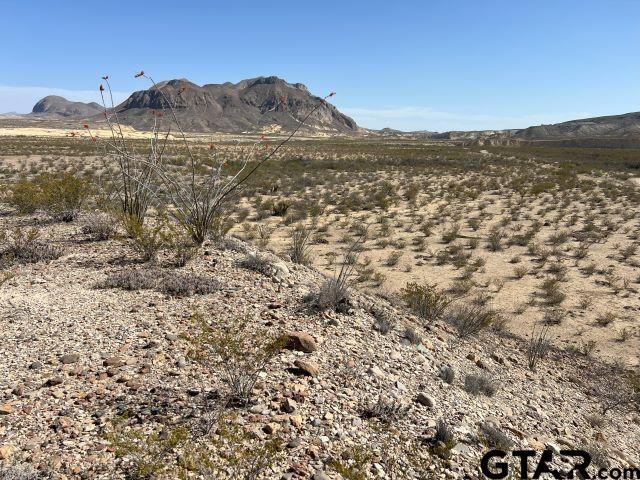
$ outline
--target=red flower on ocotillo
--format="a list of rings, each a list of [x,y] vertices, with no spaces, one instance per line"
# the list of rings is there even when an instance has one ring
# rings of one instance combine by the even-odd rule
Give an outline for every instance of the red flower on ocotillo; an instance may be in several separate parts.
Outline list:
[[[138,78],[145,75],[144,71],[142,69],[141,71],[136,74],[135,74],[134,78]]]
[[[109,76],[107,75],[103,76],[102,79],[106,81],[107,79],[108,81]]]
[[[333,97],[336,93],[337,92],[332,92],[327,96],[329,97]]]
[[[101,83],[99,88],[100,92],[103,92],[105,89],[103,85]]]
[[[89,125],[88,124],[84,124],[83,127],[85,129],[89,129]]]

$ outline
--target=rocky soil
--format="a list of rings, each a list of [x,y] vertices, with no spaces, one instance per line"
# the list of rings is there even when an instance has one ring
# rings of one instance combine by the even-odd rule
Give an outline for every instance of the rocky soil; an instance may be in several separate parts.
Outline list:
[[[527,368],[525,340],[492,330],[462,342],[448,325],[436,322],[427,324],[400,305],[353,291],[351,308],[345,313],[313,310],[306,299],[325,279],[311,268],[275,260],[273,272],[267,275],[238,266],[250,247],[238,241],[206,245],[197,258],[177,271],[216,278],[221,287],[211,294],[177,298],[151,290],[128,291],[94,288],[111,273],[128,268],[153,268],[139,263],[130,248],[118,241],[92,242],[77,224],[51,224],[36,218],[20,218],[0,216],[0,226],[38,225],[44,237],[64,249],[64,255],[53,262],[14,266],[15,276],[0,288],[0,471],[28,466],[59,479],[123,479],[132,458],[117,456],[109,435],[123,422],[147,435],[199,415],[204,398],[224,389],[220,373],[207,369],[188,354],[194,345],[187,338],[197,330],[191,315],[198,311],[213,324],[248,319],[250,328],[262,328],[275,335],[298,332],[292,349],[283,349],[268,365],[257,384],[252,405],[234,409],[235,420],[257,443],[277,436],[283,443],[282,452],[263,478],[342,479],[330,462],[359,447],[375,454],[363,478],[392,478],[383,450],[398,451],[402,462],[414,455],[425,459],[425,469],[414,478],[478,478],[479,460],[488,448],[481,440],[480,427],[491,424],[505,434],[514,446],[539,450],[588,447],[601,453],[600,461],[621,467],[640,463],[640,423],[637,412],[617,409],[601,415],[601,398],[593,393],[602,377],[593,377],[598,362],[554,348],[534,373]],[[429,443],[438,421],[445,418],[454,434],[454,445],[446,455],[435,455]],[[367,419],[363,412],[381,398],[404,406],[400,413],[383,426],[380,418]],[[489,374],[497,390],[493,396],[471,394],[465,388],[466,374]],[[385,334],[375,329],[374,312],[382,311],[391,322],[392,330]],[[456,374],[451,384],[443,381],[441,371],[449,365]],[[421,340],[413,343],[407,339],[406,329],[411,327]],[[418,451],[403,451],[403,443],[416,443]],[[171,272],[162,259],[156,268]]]

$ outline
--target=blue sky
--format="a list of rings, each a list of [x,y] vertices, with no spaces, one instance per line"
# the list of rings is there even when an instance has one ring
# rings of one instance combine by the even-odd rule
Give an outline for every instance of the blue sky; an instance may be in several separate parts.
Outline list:
[[[132,76],[141,67],[157,80],[185,77],[199,84],[239,80],[262,75],[278,75],[292,82],[303,82],[318,96],[336,90],[335,105],[365,127],[432,130],[514,128],[593,115],[614,114],[640,110],[640,0],[559,0],[325,1],[321,2],[281,1],[103,1],[0,0],[0,111],[28,112],[35,101],[50,92],[78,100],[94,100],[101,76],[108,73],[120,97],[147,86]]]

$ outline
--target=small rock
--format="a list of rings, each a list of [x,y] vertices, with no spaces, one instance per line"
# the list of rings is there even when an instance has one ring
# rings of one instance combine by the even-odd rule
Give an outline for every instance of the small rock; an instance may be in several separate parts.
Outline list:
[[[317,350],[317,345],[315,341],[311,335],[305,332],[297,331],[285,334],[284,339],[283,337],[285,347],[292,350],[301,351],[305,353],[311,353]]]
[[[422,392],[420,392],[417,396],[415,400],[418,403],[429,408],[433,408],[435,403],[433,397],[430,396]]]
[[[179,368],[183,368],[187,366],[187,362],[185,358],[179,358],[176,363],[176,366]]]
[[[107,367],[119,367],[125,364],[125,362],[123,359],[113,356],[115,357],[110,357],[106,358],[103,362],[103,365]]]
[[[287,398],[284,402],[281,408],[284,412],[289,413],[293,413],[297,408],[297,403],[295,400]]]
[[[4,445],[0,446],[0,460],[5,460],[9,458],[13,453],[15,449],[10,445]]]
[[[263,427],[263,431],[268,434],[272,435],[276,433],[280,430],[281,426],[277,423],[273,422],[267,424]]]
[[[305,374],[309,376],[314,377],[318,376],[319,372],[319,367],[314,363],[310,361],[299,359],[295,359],[294,365],[301,371]]]
[[[79,354],[65,354],[60,357],[60,360],[62,364],[66,365],[76,363],[78,362],[80,358]]]
[[[0,405],[0,415],[7,415],[11,414],[14,410],[12,405],[8,403],[6,404]]]
[[[451,453],[455,455],[471,456],[473,453],[469,446],[466,445],[462,443],[458,443],[451,449]]]
[[[302,439],[298,437],[293,439],[287,444],[287,448],[295,448],[299,447],[302,443]]]
[[[28,368],[31,370],[39,370],[43,368],[43,364],[42,363],[38,361],[35,361],[31,363]]]
[[[49,387],[53,387],[62,384],[64,381],[62,377],[52,377],[46,381],[45,386]]]

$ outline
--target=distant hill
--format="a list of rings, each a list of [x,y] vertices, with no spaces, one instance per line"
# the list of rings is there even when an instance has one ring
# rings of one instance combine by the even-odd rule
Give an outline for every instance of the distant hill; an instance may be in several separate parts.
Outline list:
[[[525,129],[519,130],[513,135],[513,138],[525,140],[557,140],[564,139],[613,137],[615,138],[636,137],[640,138],[640,112],[635,112],[619,115],[598,117],[569,121],[557,124],[534,126]]]
[[[121,120],[139,129],[149,129],[153,124],[154,118],[150,111],[165,109],[168,101],[175,106],[178,117],[184,129],[191,131],[206,132],[211,131],[234,132],[252,131],[275,124],[285,130],[293,130],[299,123],[319,102],[321,106],[306,123],[307,127],[316,130],[352,133],[359,131],[355,121],[340,112],[332,105],[318,97],[311,94],[302,83],[291,84],[275,76],[244,80],[237,83],[211,84],[199,86],[185,79],[172,80],[159,83],[156,87],[134,93],[116,109]]]
[[[46,115],[62,117],[71,117],[86,118],[98,114],[102,111],[102,107],[98,103],[92,102],[93,103],[73,102],[68,100],[60,96],[51,95],[44,98],[37,102],[33,108],[32,114],[40,116]]]
[[[168,104],[174,105],[177,116],[184,130],[194,132],[220,132],[237,133],[262,131],[266,129],[292,131],[314,106],[321,105],[304,126],[306,131],[329,134],[364,135],[371,137],[436,141],[448,141],[467,144],[640,147],[640,112],[575,120],[556,124],[533,126],[523,129],[435,132],[426,130],[405,132],[389,128],[375,130],[359,128],[355,121],[342,113],[334,106],[309,92],[306,86],[300,83],[290,83],[274,75],[243,80],[237,83],[209,84],[200,86],[186,79],[165,80],[148,89],[135,92],[115,108],[121,121],[139,130],[150,130],[157,118],[154,113],[167,110]],[[96,103],[72,102],[58,96],[47,96],[35,104],[31,115],[43,120],[56,119],[102,121],[102,107]]]
[[[238,133],[276,127],[288,131],[297,127],[302,119],[320,103],[320,106],[304,125],[306,130],[340,133],[357,133],[359,129],[354,120],[338,111],[336,107],[309,92],[305,85],[298,83],[292,84],[274,76],[243,80],[237,83],[211,84],[200,86],[186,79],[176,79],[162,82],[148,89],[134,92],[129,98],[115,108],[120,121],[141,130],[151,129],[156,119],[153,113],[164,110],[168,115],[168,105],[172,104],[183,129],[194,132],[223,132]],[[102,107],[95,103],[71,102],[61,97],[50,96],[42,99],[34,106],[32,115],[89,119],[102,113]]]
[[[385,137],[406,138],[426,140],[445,140],[473,144],[512,145],[535,145],[601,147],[640,147],[640,112],[618,115],[598,117],[568,121],[556,124],[533,126],[523,129],[490,130],[482,131],[462,131],[434,132],[426,131],[402,132],[386,128],[378,131],[369,131],[369,133]]]

